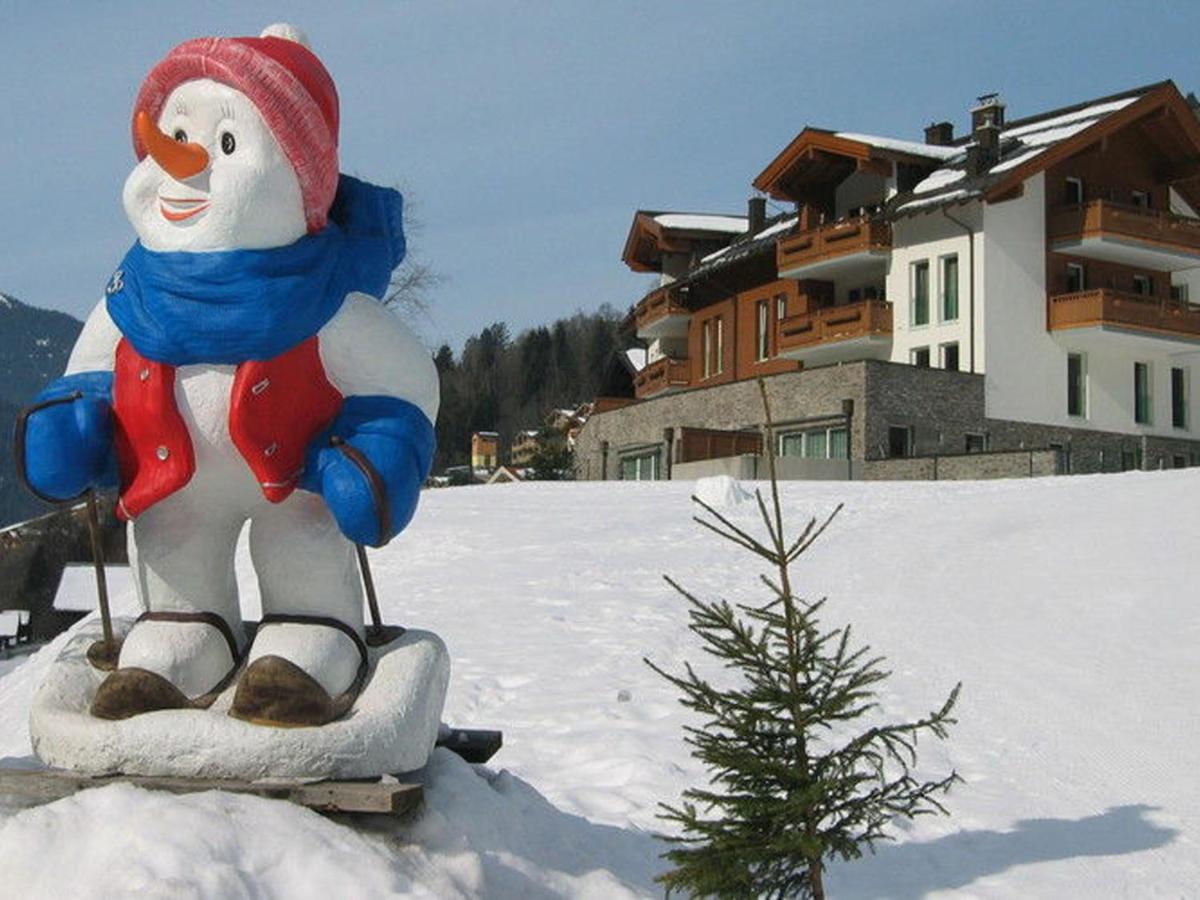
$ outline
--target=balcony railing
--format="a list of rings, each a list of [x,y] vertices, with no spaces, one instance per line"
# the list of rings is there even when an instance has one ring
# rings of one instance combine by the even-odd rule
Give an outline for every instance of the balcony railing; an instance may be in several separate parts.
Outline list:
[[[780,239],[777,244],[777,266],[780,274],[796,272],[804,267],[813,267],[855,254],[869,254],[876,255],[890,253],[892,246],[892,234],[890,224],[878,218],[860,217],[817,226]]]
[[[813,312],[788,318],[782,322],[779,334],[779,347],[782,354],[842,341],[875,336],[890,336],[892,332],[892,307],[890,303],[880,300],[870,300],[852,304],[824,308]]]
[[[1108,289],[1086,291],[1049,296],[1047,319],[1049,331],[1107,325],[1184,337],[1200,337],[1200,308],[1176,301]]]
[[[635,396],[640,400],[662,393],[667,390],[687,387],[690,380],[690,366],[688,361],[667,357],[662,357],[650,363],[634,377]]]
[[[635,307],[635,315],[636,329],[639,336],[651,336],[656,330],[660,330],[668,321],[675,319],[686,329],[686,320],[690,313],[688,309],[679,303],[677,285],[668,283],[645,296]]]
[[[1122,239],[1146,242],[1171,250],[1180,250],[1193,254],[1200,254],[1200,220],[1159,211],[1102,200],[1096,200],[1081,205],[1064,207],[1052,210],[1048,218],[1047,231],[1051,241],[1079,241],[1098,238]]]

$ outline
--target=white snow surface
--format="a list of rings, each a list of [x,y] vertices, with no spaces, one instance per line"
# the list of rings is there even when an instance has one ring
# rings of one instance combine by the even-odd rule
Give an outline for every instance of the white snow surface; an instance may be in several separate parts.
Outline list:
[[[655,216],[654,220],[665,228],[695,230],[704,230],[738,234],[747,232],[749,226],[748,221],[745,217],[729,216],[714,214],[699,214],[669,213]]]
[[[474,767],[441,750],[424,773],[427,809],[413,822],[321,816],[285,803],[216,792],[178,797],[117,785],[33,809],[8,799],[0,810],[0,894],[25,897],[660,897],[656,805],[705,777],[682,740],[682,726],[693,721],[671,687],[641,663],[644,656],[670,668],[691,660],[713,678],[722,678],[686,627],[685,603],[659,577],[666,572],[692,591],[733,601],[761,599],[757,560],[694,524],[689,496],[704,483],[528,483],[429,491],[412,526],[389,549],[371,553],[387,618],[443,635],[453,659],[446,722],[505,731],[505,746],[488,766]],[[854,623],[856,637],[887,657],[891,673],[878,698],[890,718],[916,717],[936,706],[959,679],[964,688],[949,742],[922,742],[920,774],[935,776],[955,768],[964,780],[948,797],[951,817],[923,817],[860,862],[831,864],[827,887],[837,898],[1181,897],[1200,885],[1200,716],[1198,558],[1174,539],[1200,530],[1200,469],[1151,473],[987,482],[925,483],[794,482],[784,485],[784,511],[793,531],[844,501],[844,511],[792,571],[801,594],[828,597],[825,624]],[[0,765],[31,765],[27,720],[32,692],[66,635],[0,677]],[[721,508],[741,527],[756,527],[757,503],[743,502]]]
[[[961,153],[961,148],[940,146],[868,134],[851,132],[837,132],[835,136],[841,138],[869,145],[882,149],[937,159],[949,159]]]

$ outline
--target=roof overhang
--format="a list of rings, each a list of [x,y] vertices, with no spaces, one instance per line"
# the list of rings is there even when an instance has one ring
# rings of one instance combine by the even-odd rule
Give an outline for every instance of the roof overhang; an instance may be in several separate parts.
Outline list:
[[[658,218],[672,216],[682,219],[703,219],[724,220],[744,218],[730,215],[670,213],[639,210],[635,214],[622,254],[622,259],[631,270],[638,272],[660,272],[662,268],[662,255],[671,252],[688,252],[695,242],[730,241],[738,235],[725,228],[683,227],[672,227],[659,222]]]
[[[932,167],[938,164],[934,159],[874,145],[822,129],[807,127],[754,179],[753,187],[779,200],[796,202],[804,193],[806,187],[836,183],[857,170],[867,170],[883,176],[891,175],[895,162],[909,163]]]
[[[1164,169],[1160,175],[1193,205],[1200,200],[1200,121],[1172,81],[1157,86],[1129,105],[1108,115],[1093,125],[1037,154],[1023,164],[1013,168],[986,190],[985,198],[990,202],[998,202],[1029,178],[1067,159],[1123,129],[1137,125],[1162,156]]]

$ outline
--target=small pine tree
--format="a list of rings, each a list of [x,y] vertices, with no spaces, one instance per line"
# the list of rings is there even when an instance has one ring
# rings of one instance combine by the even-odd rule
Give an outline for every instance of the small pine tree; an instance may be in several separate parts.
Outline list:
[[[693,500],[709,515],[695,521],[772,564],[775,577],[761,576],[771,598],[760,606],[699,599],[668,577],[666,581],[689,602],[690,629],[701,639],[703,650],[742,676],[737,686],[713,686],[686,663],[681,675],[670,674],[646,659],[648,665],[682,691],[682,703],[704,717],[702,728],[687,727],[687,741],[712,775],[707,787],[686,789],[681,807],[663,804],[662,818],[681,826],[681,835],[667,838],[676,847],[663,854],[675,867],[658,878],[668,890],[703,896],[824,898],[823,872],[828,859],[854,860],[887,836],[886,828],[894,819],[946,811],[939,799],[959,777],[953,772],[939,780],[921,781],[914,777],[917,737],[925,732],[944,740],[961,684],[956,686],[939,709],[916,721],[852,729],[856,720],[878,709],[874,691],[889,674],[867,646],[852,648],[850,626],[823,631],[818,619],[826,599],[809,602],[793,593],[790,565],[825,531],[841,505],[819,527],[813,518],[795,539],[785,538],[771,437],[772,426],[765,382],[758,381],[766,414],[771,510],[757,491],[758,508],[768,537],[764,543],[694,496]]]

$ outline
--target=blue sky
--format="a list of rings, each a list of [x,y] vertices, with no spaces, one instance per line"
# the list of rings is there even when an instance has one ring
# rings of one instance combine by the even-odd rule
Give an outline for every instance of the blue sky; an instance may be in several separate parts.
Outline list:
[[[606,302],[622,307],[638,299],[649,285],[620,264],[621,247],[635,208],[743,212],[753,176],[806,124],[919,139],[928,122],[949,118],[961,134],[974,96],[1000,90],[1014,118],[1169,77],[1185,92],[1200,89],[1200,3],[950,2],[939,0],[892,2],[577,2],[416,0],[386,3],[18,3],[0,0],[0,286],[29,303],[84,315],[134,236],[120,208],[120,187],[134,161],[129,139],[130,104],[145,73],[172,45],[194,36],[256,34],[270,21],[289,21],[304,29],[338,84],[342,106],[342,170],[403,189],[422,225],[410,244],[444,278],[428,316],[413,323],[427,343],[454,345],[489,322],[505,319],[515,331]]]

